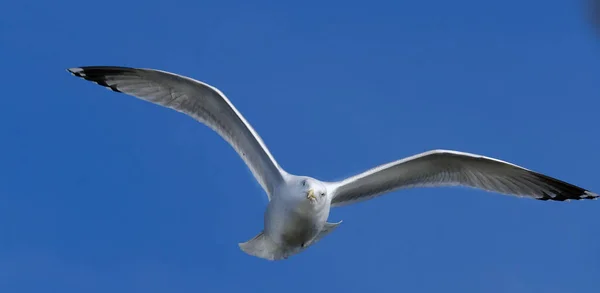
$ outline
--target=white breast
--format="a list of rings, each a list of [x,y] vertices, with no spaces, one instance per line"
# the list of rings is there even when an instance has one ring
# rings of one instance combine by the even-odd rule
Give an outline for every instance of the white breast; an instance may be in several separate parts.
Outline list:
[[[282,245],[299,246],[303,243],[307,242],[317,235],[324,225],[328,216],[328,209],[324,209],[322,205],[317,206],[313,205],[305,198],[298,196],[293,196],[288,194],[287,196],[273,196],[265,212],[264,224],[265,232],[272,240]]]

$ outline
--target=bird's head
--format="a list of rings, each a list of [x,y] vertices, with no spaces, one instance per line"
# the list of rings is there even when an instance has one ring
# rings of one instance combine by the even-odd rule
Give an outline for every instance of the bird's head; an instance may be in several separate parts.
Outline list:
[[[327,191],[326,187],[319,181],[309,177],[303,177],[298,181],[297,186],[300,191],[302,195],[306,200],[312,204],[324,203],[326,199]]]

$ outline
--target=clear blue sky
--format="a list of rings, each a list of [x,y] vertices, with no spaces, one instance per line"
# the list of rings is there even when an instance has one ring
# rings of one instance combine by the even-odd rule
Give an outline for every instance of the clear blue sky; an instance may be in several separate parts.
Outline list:
[[[244,254],[236,245],[260,233],[267,198],[235,152],[210,129],[183,115],[97,86],[68,75],[65,68],[86,65],[113,65],[157,68],[194,77],[219,87],[258,131],[278,161],[290,172],[328,180],[340,179],[390,161],[435,148],[472,152],[506,160],[599,192],[600,145],[598,111],[600,104],[600,42],[586,22],[582,4],[576,1],[294,1],[123,1],[4,1],[0,6],[0,78],[3,90],[0,105],[0,292],[118,292],[318,292],[320,288],[342,292],[505,292],[579,293],[600,291],[600,201],[561,203],[536,201],[459,188],[401,190],[367,202],[332,210],[330,221],[345,220],[336,231],[306,251],[283,262],[270,262]]]

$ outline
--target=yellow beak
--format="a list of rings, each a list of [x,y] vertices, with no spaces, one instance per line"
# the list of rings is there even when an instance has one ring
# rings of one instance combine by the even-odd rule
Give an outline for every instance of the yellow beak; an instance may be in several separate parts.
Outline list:
[[[316,195],[315,197],[313,189],[310,189],[307,193],[307,198],[311,200],[316,200]]]

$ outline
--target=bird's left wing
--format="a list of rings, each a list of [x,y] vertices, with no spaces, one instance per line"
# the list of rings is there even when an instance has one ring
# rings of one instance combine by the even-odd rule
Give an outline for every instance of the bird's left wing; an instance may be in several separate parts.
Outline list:
[[[188,115],[214,130],[234,148],[266,192],[269,198],[277,184],[282,182],[284,173],[263,142],[261,138],[221,91],[205,83],[183,76],[159,70],[135,68],[106,66],[88,66],[90,67],[71,68],[67,70],[76,76],[91,81],[115,91],[127,94],[149,102],[169,108]]]
[[[525,196],[541,200],[552,200],[557,201],[587,199],[595,199],[598,195],[582,188],[510,163],[483,156],[461,152],[445,150],[435,150],[416,155],[380,166],[339,182],[329,183],[330,195],[332,199],[332,207],[339,206],[369,199],[387,192],[403,188],[417,187],[462,186],[476,188],[509,195]]]

